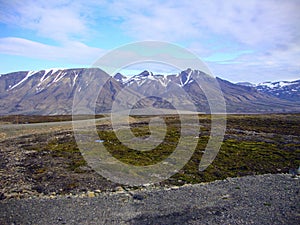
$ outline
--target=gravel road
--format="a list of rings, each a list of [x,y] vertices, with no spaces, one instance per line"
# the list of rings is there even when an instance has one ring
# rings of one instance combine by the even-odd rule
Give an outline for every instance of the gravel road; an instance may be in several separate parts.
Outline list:
[[[54,199],[39,198],[29,199],[8,199],[0,201],[0,224],[115,224],[294,224],[299,224],[300,218],[299,189],[300,179],[287,174],[272,175],[268,174],[260,176],[251,176],[239,178],[231,178],[221,181],[217,181],[210,183],[185,186],[166,189],[159,189],[132,191],[126,191],[115,193],[103,193],[99,196],[82,198],[76,197],[58,197]]]

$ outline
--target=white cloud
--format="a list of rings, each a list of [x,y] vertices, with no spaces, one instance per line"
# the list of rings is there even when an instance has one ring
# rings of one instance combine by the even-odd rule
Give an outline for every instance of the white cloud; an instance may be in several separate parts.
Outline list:
[[[88,19],[79,4],[77,4],[67,1],[35,1],[31,0],[27,1],[14,1],[7,1],[1,2],[0,17],[0,22],[31,30],[35,32],[42,37],[46,37],[52,39],[60,41],[67,41],[70,39],[76,39],[85,37],[89,30],[88,25]]]
[[[268,43],[272,41],[278,42],[288,40],[292,40],[295,34],[299,34],[300,26],[299,22],[300,18],[299,10],[300,8],[298,1],[286,1],[284,2],[275,0],[263,1],[258,0],[238,1],[226,0],[228,1],[221,1],[217,0],[205,1],[194,0],[190,1],[180,1],[178,4],[173,1],[151,1],[151,3],[143,1],[127,1],[116,1],[109,7],[114,16],[122,18],[122,24],[124,31],[133,36],[143,39],[160,39],[178,41],[198,39],[211,34],[220,35],[225,35],[241,43],[250,44]]]
[[[69,42],[65,45],[61,46],[53,46],[40,43],[20,38],[9,37],[7,38],[0,38],[0,52],[4,54],[23,56],[28,57],[41,59],[62,61],[71,63],[88,64],[92,64],[100,56],[104,54],[103,50],[96,48],[92,48],[85,45],[79,42]]]
[[[256,52],[253,54],[249,53],[244,54],[234,60],[230,61],[226,64],[222,64],[210,62],[208,64],[215,75],[221,77],[228,79],[234,82],[243,81],[249,81],[255,83],[266,81],[293,80],[299,79],[300,75],[300,60],[299,62],[300,54],[300,49],[299,45],[293,44],[289,44],[289,45],[271,50],[266,52]]]

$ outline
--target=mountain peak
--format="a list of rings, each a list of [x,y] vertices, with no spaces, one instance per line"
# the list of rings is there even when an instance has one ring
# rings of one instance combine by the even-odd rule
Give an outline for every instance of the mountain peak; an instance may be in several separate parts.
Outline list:
[[[179,73],[180,83],[181,86],[184,86],[189,83],[193,82],[192,75],[194,72],[195,71],[189,68]]]
[[[137,75],[139,76],[146,77],[150,76],[153,76],[153,73],[151,71],[145,70],[141,73]]]
[[[114,75],[113,78],[119,82],[123,84],[127,79],[128,81],[128,77],[125,76],[120,73],[118,73]]]

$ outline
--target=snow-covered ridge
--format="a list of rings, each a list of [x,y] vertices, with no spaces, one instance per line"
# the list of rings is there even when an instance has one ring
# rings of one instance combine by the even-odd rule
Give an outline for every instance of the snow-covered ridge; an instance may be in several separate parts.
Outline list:
[[[43,74],[43,75],[40,80],[40,84],[39,82],[38,86],[43,82],[51,75],[64,70],[65,69],[56,68],[52,68],[50,69],[35,71],[28,71],[27,75],[20,81],[14,85],[9,88],[8,90],[11,90],[17,87],[23,83],[31,77],[36,74],[44,73]]]
[[[276,96],[285,95],[293,95],[297,93],[300,95],[300,80],[296,80],[298,81],[287,81],[269,82],[265,82],[261,83],[256,86],[257,90],[266,93],[268,93],[272,94]]]
[[[297,101],[295,102],[300,101],[300,80],[297,80],[293,81],[286,81],[268,82],[264,82],[254,85],[251,84],[251,87],[256,88],[256,90],[262,93],[272,95],[279,98],[288,100]],[[242,83],[237,83],[240,85],[249,86],[250,83],[244,82],[240,82]]]
[[[71,80],[70,81],[69,86],[74,87],[78,78],[80,72],[75,69],[54,68],[53,68],[48,69],[35,71],[26,71],[22,72],[24,77],[19,81],[16,83],[8,87],[7,91],[11,91],[11,90],[15,89],[21,85],[24,84],[32,78],[35,79],[35,83],[37,80],[38,82],[36,85],[36,93],[41,92],[41,91],[55,83],[59,84],[60,80],[66,76],[67,75],[71,75],[67,77]],[[6,74],[4,75],[8,75],[10,74]],[[24,75],[26,72],[25,77]],[[34,76],[39,76],[37,77]]]
[[[37,72],[33,71],[28,71],[27,75],[20,81],[16,84],[9,88],[9,90],[11,90],[15,88],[24,82],[29,78]]]
[[[128,85],[135,83],[139,86],[143,85],[145,82],[150,81],[156,81],[160,82],[163,86],[166,86],[168,82],[168,80],[166,76],[164,75],[158,75],[160,74],[155,75],[150,71],[149,71],[146,70],[141,73],[140,74],[129,77],[124,76],[120,74],[117,74],[113,77],[117,80],[123,84]]]
[[[198,70],[194,70],[188,69],[185,71],[183,71],[177,74],[169,75],[153,74],[153,72],[149,71],[146,70],[141,73],[140,74],[129,77],[123,76],[123,75],[119,73],[114,76],[115,79],[121,83],[128,86],[133,84],[137,84],[139,87],[147,82],[151,82],[154,81],[159,82],[162,86],[166,87],[170,82],[174,82],[178,85],[182,87],[193,82],[192,74]]]
[[[236,84],[244,86],[254,87],[259,88],[265,88],[272,89],[276,88],[276,89],[285,87],[287,86],[296,85],[300,83],[300,80],[295,80],[297,81],[282,81],[270,82],[272,81],[263,82],[256,84],[255,84],[248,82],[240,82],[236,83]]]
[[[256,85],[256,87],[265,87],[271,89],[276,88],[276,89],[285,87],[286,86],[294,85],[300,82],[300,81],[279,81],[277,82],[263,82]]]

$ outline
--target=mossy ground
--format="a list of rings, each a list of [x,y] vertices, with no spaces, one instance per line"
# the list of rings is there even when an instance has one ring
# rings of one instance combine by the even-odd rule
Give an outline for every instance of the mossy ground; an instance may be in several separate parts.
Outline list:
[[[162,184],[174,184],[179,185],[187,183],[194,183],[205,182],[232,177],[270,173],[277,173],[288,172],[290,168],[297,168],[300,164],[300,128],[299,130],[300,119],[300,115],[232,115],[228,117],[227,124],[227,129],[224,141],[218,154],[212,164],[205,171],[200,172],[198,168],[199,164],[209,138],[210,126],[210,116],[206,115],[200,115],[199,119],[201,126],[197,147],[190,161],[177,173],[167,180],[162,182]],[[180,135],[180,122],[177,116],[163,117],[167,125],[167,131],[163,143],[159,144],[153,151],[140,151],[130,149],[121,143],[110,126],[98,126],[98,132],[100,139],[104,140],[104,145],[111,154],[122,162],[138,166],[142,166],[154,164],[165,159],[173,152],[177,145]],[[66,159],[67,169],[79,173],[85,173],[80,168],[87,165],[80,153],[80,152],[73,137],[62,141],[52,141],[42,148],[42,151],[49,151],[52,157],[60,157]],[[138,137],[143,137],[147,138],[150,134],[148,123],[146,118],[140,118],[141,122],[136,122],[131,125],[132,132]],[[140,119],[136,117],[137,121]]]

